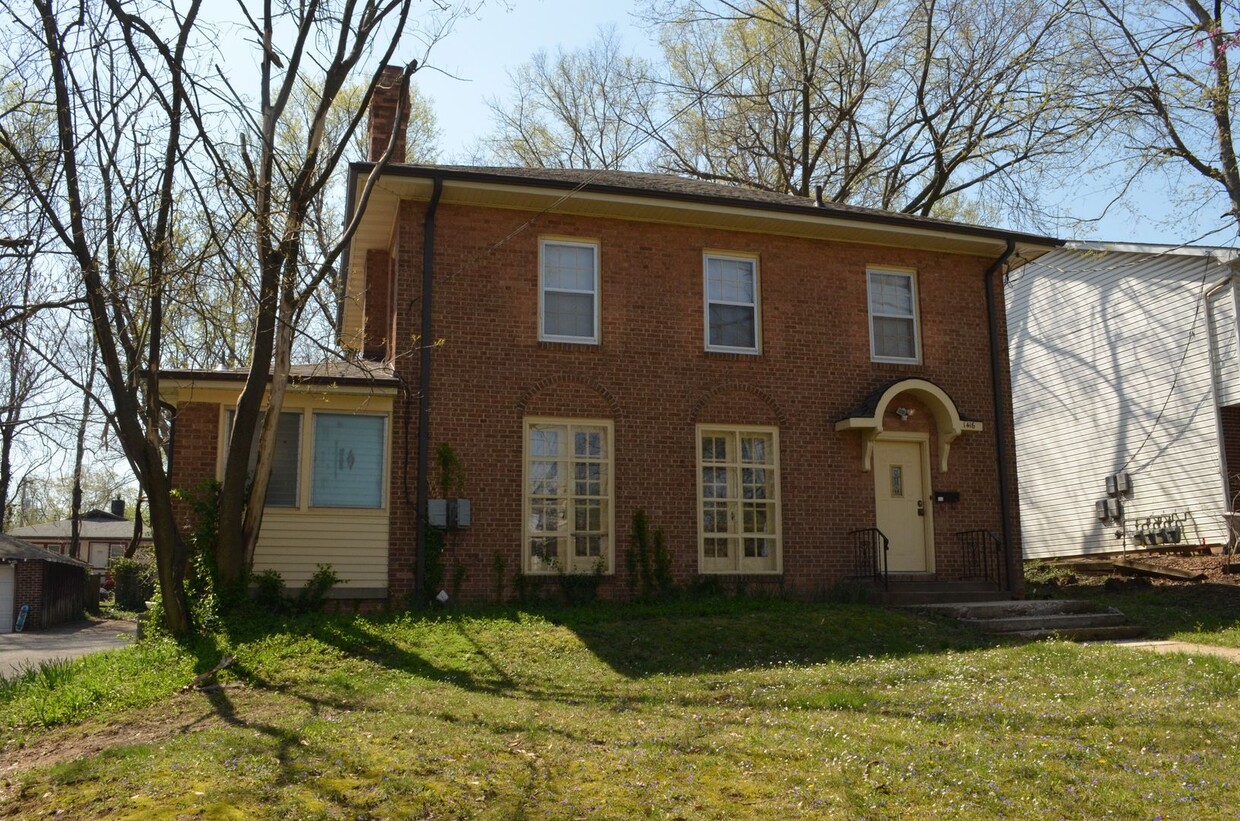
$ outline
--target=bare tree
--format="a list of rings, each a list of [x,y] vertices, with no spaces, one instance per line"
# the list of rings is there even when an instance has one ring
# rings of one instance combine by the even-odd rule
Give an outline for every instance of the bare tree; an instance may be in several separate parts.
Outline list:
[[[572,168],[609,168],[641,166],[642,158],[639,148],[648,133],[645,127],[657,104],[650,62],[625,52],[614,27],[601,28],[592,44],[578,52],[557,51],[554,56],[540,50],[526,63],[509,73],[510,99],[491,98],[488,102],[495,122],[494,132],[481,143],[480,159],[526,167]]]
[[[1029,198],[1028,181],[1016,176],[1027,169],[1048,167],[1079,151],[1094,124],[1077,109],[1071,42],[1063,32],[1070,10],[1065,3],[1040,3],[1029,0],[849,0],[836,4],[801,0],[683,0],[656,10],[670,69],[672,111],[685,107],[693,113],[660,135],[663,168],[676,173],[808,196],[821,184],[827,199],[925,215],[956,210],[962,198],[1001,193],[1012,205],[1023,206]]]
[[[1223,199],[1222,223],[1240,235],[1240,170],[1237,165],[1234,113],[1240,106],[1240,4],[1233,0],[1099,0],[1081,7],[1079,40],[1093,51],[1098,106],[1105,112],[1111,136],[1110,145],[1131,162],[1128,182],[1153,170],[1184,171],[1204,185],[1166,186],[1181,206],[1194,208]]]
[[[84,299],[99,352],[111,422],[145,493],[168,628],[180,635],[192,629],[184,587],[187,551],[176,526],[164,448],[167,421],[160,397],[160,371],[169,364],[171,319],[194,315],[195,294],[214,286],[221,305],[235,305],[241,316],[234,327],[202,331],[228,339],[219,354],[243,359],[250,370],[235,410],[219,504],[220,536],[214,561],[223,584],[237,586],[243,579],[261,523],[278,415],[287,386],[296,324],[308,304],[330,278],[352,228],[325,247],[304,241],[308,219],[333,180],[382,73],[376,68],[391,62],[401,38],[416,34],[409,22],[412,0],[239,4],[241,30],[257,45],[259,70],[253,98],[214,63],[213,46],[219,35],[200,19],[201,0],[175,6],[155,0],[142,5],[113,0],[61,6],[54,0],[32,0],[32,9],[7,2],[11,42],[23,49],[11,75],[27,112],[40,107],[55,111],[55,166],[48,182],[18,138],[12,117],[0,118],[0,152],[13,164],[70,261],[75,286],[70,295]],[[326,127],[345,89],[360,84],[363,90],[337,133]],[[424,32],[426,45],[441,35],[451,15]],[[302,117],[299,139],[287,139],[293,117]],[[377,170],[366,182],[358,212],[377,179]],[[407,85],[416,63],[410,63],[396,81]],[[293,102],[303,92],[311,103],[299,109]],[[253,448],[258,447],[257,468],[249,470]],[[196,316],[218,318],[212,310],[198,310]]]
[[[1066,29],[1070,0],[840,0],[650,0],[647,18],[659,35],[664,60],[658,67],[624,55],[607,31],[581,53],[540,54],[513,74],[512,99],[491,101],[497,128],[485,147],[499,160],[537,166],[641,168],[809,197],[821,186],[827,199],[925,215],[970,216],[999,200],[1026,222],[1038,175],[1076,158],[1096,125],[1091,111],[1077,104],[1076,49]]]

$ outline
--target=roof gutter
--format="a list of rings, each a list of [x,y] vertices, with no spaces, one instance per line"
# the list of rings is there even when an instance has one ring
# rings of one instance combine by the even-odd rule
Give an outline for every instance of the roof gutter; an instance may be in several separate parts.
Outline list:
[[[601,182],[582,183],[572,180],[508,175],[474,169],[396,164],[385,168],[384,173],[392,177],[439,180],[510,187],[538,188],[575,194],[587,192],[652,200],[692,203],[738,209],[748,209],[775,213],[833,219],[849,222],[876,224],[944,235],[965,236],[1001,241],[1012,240],[1047,247],[1060,247],[1065,241],[1043,236],[962,223],[953,223],[874,209],[835,208],[828,202],[820,209],[811,199],[796,205],[780,202],[739,199],[733,197],[663,190]],[[350,167],[350,178],[373,167],[373,162],[355,162]]]
[[[421,318],[419,346],[419,381],[418,436],[416,458],[416,474],[417,478],[416,501],[415,600],[424,594],[426,564],[427,522],[429,491],[428,471],[429,467],[430,435],[431,359],[433,274],[435,225],[436,214],[443,187],[443,178],[437,175],[433,179],[433,191],[424,216],[421,300]]]
[[[1014,531],[1010,498],[1009,463],[1006,447],[1007,430],[1003,399],[1004,393],[1002,389],[1003,355],[999,348],[999,333],[997,309],[995,298],[994,278],[1015,251],[1016,241],[1012,236],[1007,236],[1005,252],[985,271],[984,280],[988,327],[992,386],[993,420],[997,464],[1003,548],[1007,552],[1006,571],[1006,585],[1009,592],[1014,593],[1016,589],[1017,563],[1022,556],[1011,554],[1014,543]]]

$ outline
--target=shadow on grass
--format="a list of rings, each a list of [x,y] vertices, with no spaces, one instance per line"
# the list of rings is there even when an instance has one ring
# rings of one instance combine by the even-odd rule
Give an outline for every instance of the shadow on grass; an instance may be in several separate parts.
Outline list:
[[[362,660],[387,669],[473,691],[499,694],[536,693],[568,701],[593,699],[592,694],[570,692],[559,687],[553,671],[575,649],[550,633],[540,636],[536,630],[559,627],[572,633],[592,656],[624,678],[728,672],[740,669],[848,661],[867,657],[908,655],[994,646],[994,640],[953,622],[863,605],[808,603],[773,598],[685,598],[664,603],[604,604],[539,609],[497,608],[466,614],[393,615],[373,618],[326,616],[250,619],[229,623],[228,644],[243,647],[282,634],[312,638],[349,659]],[[259,679],[253,669],[238,672],[260,686],[279,686]],[[206,670],[219,656],[215,651],[197,665]]]
[[[659,605],[606,605],[548,613],[548,619],[573,631],[594,654],[618,673],[630,678],[724,672],[740,669],[850,661],[866,657],[897,656],[992,646],[992,640],[955,623],[860,604],[815,604],[776,599],[712,599]]]
[[[1115,579],[1109,584],[1073,584],[1054,587],[1043,585],[1034,588],[1035,593],[1059,599],[1089,599],[1120,610],[1133,621],[1147,627],[1149,638],[1166,638],[1179,633],[1215,633],[1240,628],[1240,585],[1212,583],[1154,584],[1138,577],[1127,579]]]

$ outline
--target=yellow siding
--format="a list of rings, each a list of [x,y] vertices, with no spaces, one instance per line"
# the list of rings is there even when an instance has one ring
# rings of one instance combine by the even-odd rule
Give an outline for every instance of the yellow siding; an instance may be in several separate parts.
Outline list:
[[[347,282],[347,291],[344,298],[342,322],[340,330],[340,345],[347,350],[360,350],[362,346],[364,325],[364,299],[366,282],[365,259],[366,253],[361,250],[351,262]]]
[[[327,512],[268,509],[265,514],[255,557],[254,570],[274,570],[280,573],[289,589],[302,586],[315,571],[318,564],[329,564],[343,581],[339,588],[386,588],[387,582],[388,518],[385,511],[350,512],[337,510]]]

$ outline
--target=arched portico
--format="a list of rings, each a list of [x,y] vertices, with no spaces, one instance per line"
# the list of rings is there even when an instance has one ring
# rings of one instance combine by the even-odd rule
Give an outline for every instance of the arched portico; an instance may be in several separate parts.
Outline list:
[[[872,470],[874,442],[884,429],[884,422],[894,398],[906,393],[915,397],[929,409],[934,418],[938,442],[939,472],[947,472],[950,446],[960,434],[966,431],[979,431],[984,428],[980,422],[962,419],[954,400],[941,388],[928,380],[917,378],[907,378],[893,382],[870,395],[861,406],[835,424],[835,431],[859,431],[863,442],[863,470]]]

